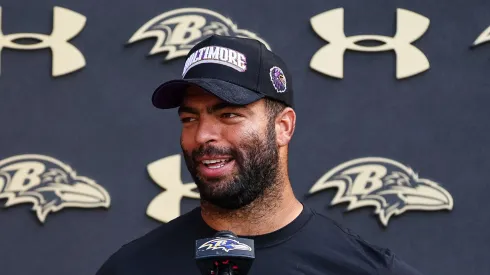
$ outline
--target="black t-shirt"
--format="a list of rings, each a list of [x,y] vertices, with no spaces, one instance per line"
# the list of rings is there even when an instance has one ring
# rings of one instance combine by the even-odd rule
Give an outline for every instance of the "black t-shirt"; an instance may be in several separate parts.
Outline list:
[[[253,239],[255,248],[255,259],[248,274],[269,274],[348,275],[352,274],[361,275],[420,275],[420,273],[395,256],[391,251],[368,243],[358,236],[329,218],[316,212],[305,205],[302,213],[292,222],[286,226],[274,232],[258,236],[238,236]],[[200,274],[194,259],[195,243],[197,239],[213,237],[216,232],[203,221],[199,207],[166,224],[162,225],[144,236],[125,245],[108,259],[95,275],[127,275]]]

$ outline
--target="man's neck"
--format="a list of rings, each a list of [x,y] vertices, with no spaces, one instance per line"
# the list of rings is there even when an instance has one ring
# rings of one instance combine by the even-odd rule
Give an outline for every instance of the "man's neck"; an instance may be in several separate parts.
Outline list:
[[[277,230],[285,226],[294,220],[301,213],[303,206],[295,197],[289,181],[279,185],[274,189],[267,190],[263,195],[247,206],[237,210],[230,210],[217,207],[205,201],[201,201],[201,214],[205,222],[212,228],[218,231],[223,230],[228,230],[242,236],[250,236],[266,234]]]

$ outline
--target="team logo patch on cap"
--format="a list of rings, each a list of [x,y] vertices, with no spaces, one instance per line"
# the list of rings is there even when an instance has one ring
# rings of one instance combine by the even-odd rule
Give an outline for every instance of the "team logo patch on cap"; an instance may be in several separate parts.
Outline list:
[[[207,46],[197,50],[189,56],[185,63],[184,69],[182,74],[183,78],[187,72],[193,67],[200,64],[213,63],[227,66],[236,70],[240,72],[244,72],[247,68],[247,64],[245,55],[239,52],[232,49],[227,48],[218,46]]]
[[[275,66],[270,69],[270,78],[272,83],[274,87],[277,92],[281,93],[286,91],[286,78],[282,70],[278,67]]]

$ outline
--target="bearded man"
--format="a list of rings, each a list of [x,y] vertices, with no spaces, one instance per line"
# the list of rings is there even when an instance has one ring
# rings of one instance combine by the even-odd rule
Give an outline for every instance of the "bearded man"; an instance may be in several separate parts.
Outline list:
[[[183,73],[183,78],[166,82],[155,90],[151,102],[160,109],[177,108],[182,125],[181,146],[187,167],[197,186],[200,194],[200,206],[122,247],[99,270],[98,275],[121,275],[200,274],[194,259],[196,239],[211,238],[217,231],[228,230],[241,237],[254,239],[255,259],[248,274],[335,274],[340,275],[357,274],[414,275],[419,273],[394,255],[391,251],[368,243],[352,232],[300,202],[295,196],[288,175],[288,145],[294,133],[296,118],[293,103],[293,91],[292,78],[283,60],[257,40],[213,35],[194,46],[188,54]]]

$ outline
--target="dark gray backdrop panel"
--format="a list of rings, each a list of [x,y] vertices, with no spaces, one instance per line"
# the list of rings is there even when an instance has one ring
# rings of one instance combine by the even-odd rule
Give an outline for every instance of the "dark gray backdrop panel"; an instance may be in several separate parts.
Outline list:
[[[48,49],[28,52],[3,49],[1,54],[0,97],[0,159],[28,153],[49,155],[73,166],[79,174],[92,178],[107,189],[112,199],[110,209],[68,209],[49,215],[44,226],[38,222],[28,203],[0,210],[0,273],[12,275],[37,274],[91,274],[121,245],[160,225],[145,215],[147,205],[161,190],[146,174],[146,164],[166,156],[180,153],[179,140],[180,127],[175,111],[161,111],[151,107],[150,98],[152,91],[160,82],[180,75],[184,60],[179,59],[163,64],[163,56],[145,57],[155,42],[148,39],[125,48],[125,43],[138,28],[158,14],[182,7],[208,8],[229,17],[241,28],[255,32],[269,43],[274,51],[283,57],[293,72],[298,116],[297,130],[290,149],[291,177],[296,194],[309,205],[350,227],[371,242],[390,247],[403,258],[427,274],[488,274],[490,265],[486,259],[490,243],[488,206],[490,150],[488,144],[489,132],[490,45],[483,45],[473,50],[469,47],[480,33],[490,25],[490,2],[473,0],[433,1],[300,1],[217,1],[123,1],[58,1],[2,0],[2,30],[5,34],[22,32],[51,33],[52,7],[58,5],[86,15],[88,24],[72,42],[85,54],[88,66],[70,75],[57,78],[50,77],[51,55]],[[328,208],[335,191],[326,191],[306,199],[305,195],[314,182],[330,169],[345,161],[366,156],[387,157],[411,166],[423,177],[432,179],[446,187],[455,199],[453,212],[408,212],[391,220],[388,229],[382,227],[370,207],[343,214],[346,204]],[[395,80],[395,56],[393,52],[371,53],[346,52],[343,81],[330,78],[309,69],[309,62],[314,53],[326,43],[312,31],[309,20],[312,16],[337,7],[345,7],[345,35],[370,34],[394,36],[397,8],[404,8],[428,17],[432,23],[423,37],[414,43],[429,59],[431,68],[426,72],[405,80]],[[198,204],[196,200],[183,200],[183,210],[187,211]],[[183,181],[191,181],[190,176],[184,170]]]

